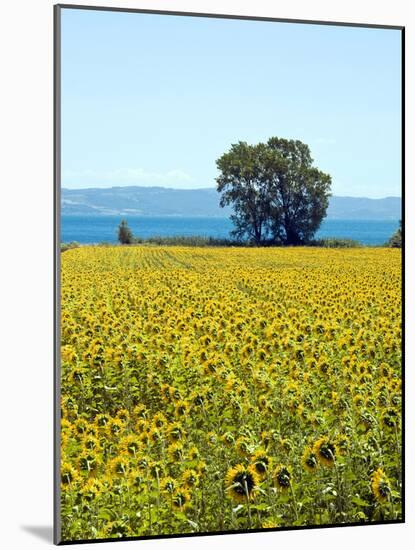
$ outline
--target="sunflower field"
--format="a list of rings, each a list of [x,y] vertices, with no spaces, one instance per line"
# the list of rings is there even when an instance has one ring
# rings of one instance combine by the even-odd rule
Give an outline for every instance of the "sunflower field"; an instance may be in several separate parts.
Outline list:
[[[61,288],[61,527],[63,540],[75,540],[241,530],[399,520],[401,516],[401,252],[397,249],[368,248],[346,249],[294,248],[208,248],[140,246],[83,247],[62,253]]]

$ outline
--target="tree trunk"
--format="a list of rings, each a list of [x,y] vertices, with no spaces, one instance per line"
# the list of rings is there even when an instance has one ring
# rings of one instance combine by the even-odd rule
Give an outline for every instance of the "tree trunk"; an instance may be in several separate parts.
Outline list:
[[[301,244],[301,240],[297,232],[289,227],[287,228],[286,226],[285,231],[286,229],[286,235],[285,244],[288,245],[297,245]]]

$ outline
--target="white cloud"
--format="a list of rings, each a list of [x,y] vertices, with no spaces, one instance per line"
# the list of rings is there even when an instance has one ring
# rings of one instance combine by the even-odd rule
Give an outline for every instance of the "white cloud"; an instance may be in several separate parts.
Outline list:
[[[164,185],[184,185],[194,180],[189,174],[179,169],[172,169],[165,172],[158,172],[148,171],[142,168],[125,168],[121,169],[106,171],[97,171],[89,169],[79,171],[69,170],[62,171],[62,186],[67,187],[94,186],[107,187],[122,185],[141,185],[145,186]]]

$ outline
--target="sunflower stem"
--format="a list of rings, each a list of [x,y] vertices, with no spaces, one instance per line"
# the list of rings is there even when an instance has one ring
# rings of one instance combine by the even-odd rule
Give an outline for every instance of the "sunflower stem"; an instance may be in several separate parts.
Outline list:
[[[296,520],[297,522],[299,518],[298,513],[298,508],[297,501],[295,495],[294,489],[291,483],[290,484],[290,489],[292,497],[294,507],[294,511]]]
[[[250,506],[249,498],[249,494],[246,480],[244,479],[243,481],[245,494],[247,505],[248,517],[249,529],[252,529],[252,520]]]

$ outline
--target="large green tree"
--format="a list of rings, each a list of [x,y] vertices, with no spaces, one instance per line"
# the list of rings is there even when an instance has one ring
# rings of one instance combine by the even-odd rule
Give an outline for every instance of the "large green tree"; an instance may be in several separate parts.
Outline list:
[[[217,190],[221,195],[220,206],[232,205],[234,213],[231,217],[235,227],[233,234],[239,238],[247,237],[257,244],[268,242],[277,242],[289,245],[303,244],[311,239],[325,217],[330,193],[331,177],[316,168],[307,145],[298,140],[290,140],[273,137],[266,143],[250,145],[242,141],[232,145],[230,150],[216,161],[220,174],[217,179]]]
[[[244,142],[240,142],[231,146],[231,150],[216,161],[221,174],[217,179],[217,190],[221,193],[220,206],[232,205],[234,213],[230,216],[235,228],[232,233],[237,239],[247,237],[257,244],[262,243],[269,235],[270,204],[269,197],[269,181],[263,170],[267,164],[266,157],[270,154],[265,144],[250,145]]]

